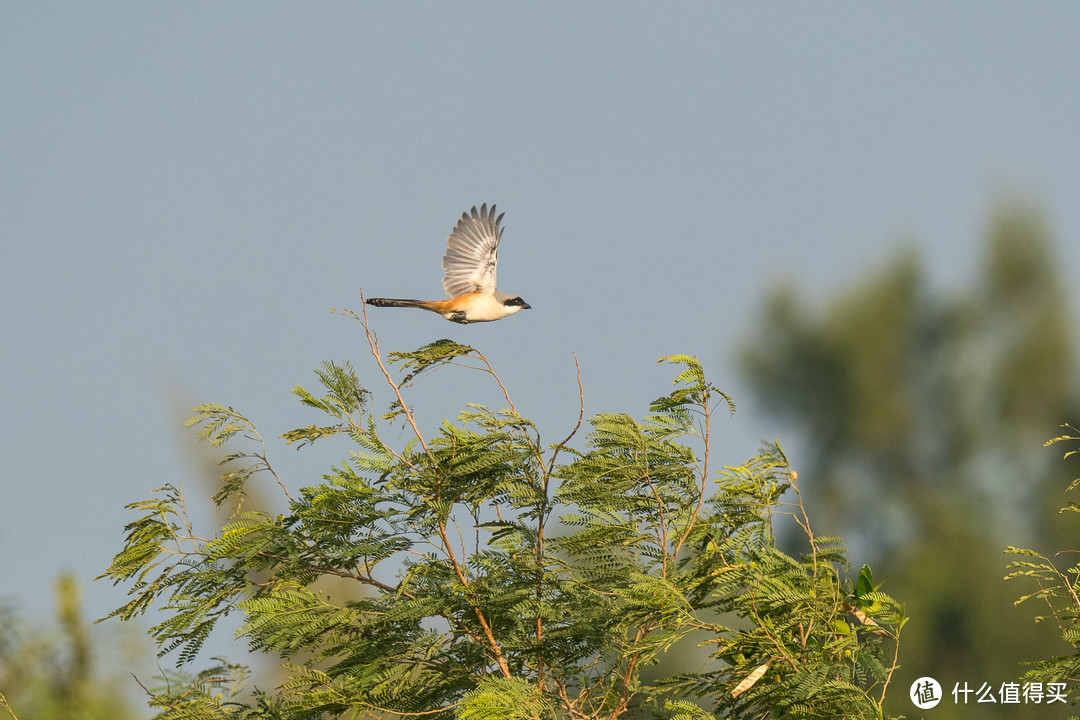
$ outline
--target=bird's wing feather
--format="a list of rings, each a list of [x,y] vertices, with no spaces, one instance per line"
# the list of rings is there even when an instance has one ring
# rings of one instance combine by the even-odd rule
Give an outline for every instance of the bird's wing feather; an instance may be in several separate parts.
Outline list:
[[[474,206],[469,213],[464,213],[447,240],[447,248],[442,261],[444,276],[443,285],[446,293],[452,297],[475,292],[494,293],[496,285],[497,247],[504,229],[500,225],[503,215],[495,216],[495,204],[488,210],[485,203],[478,209]]]

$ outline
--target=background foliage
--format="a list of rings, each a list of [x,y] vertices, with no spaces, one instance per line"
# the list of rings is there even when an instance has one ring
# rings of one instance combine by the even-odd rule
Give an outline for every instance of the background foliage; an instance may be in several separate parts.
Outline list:
[[[1002,546],[1061,547],[1072,528],[1044,520],[1058,505],[1061,468],[1042,447],[1042,440],[1078,411],[1074,325],[1047,224],[1037,209],[1014,201],[1000,207],[988,221],[981,267],[969,285],[944,294],[935,291],[918,257],[909,252],[815,307],[790,282],[771,294],[754,337],[744,343],[743,370],[762,405],[797,428],[808,481],[805,491],[810,512],[849,538],[856,556],[889,575],[891,591],[904,598],[909,614],[920,619],[906,635],[897,682],[905,687],[921,675],[935,676],[944,684],[1016,681],[1022,661],[1044,656],[1061,642],[1048,626],[1033,626],[1029,615],[1013,605],[1013,589],[1001,582]],[[986,706],[979,713],[1046,719],[1048,708]],[[935,717],[968,717],[969,709],[946,702],[934,709]],[[911,711],[899,693],[895,712]]]
[[[57,579],[55,591],[57,629],[36,627],[9,607],[0,606],[0,719],[18,712],[19,720],[127,720],[138,716],[124,690],[129,678],[110,676],[99,668],[110,665],[103,650],[115,652],[120,648],[103,648],[92,632],[83,614],[80,587],[71,574],[62,574]],[[124,639],[114,634],[108,640],[117,641]]]

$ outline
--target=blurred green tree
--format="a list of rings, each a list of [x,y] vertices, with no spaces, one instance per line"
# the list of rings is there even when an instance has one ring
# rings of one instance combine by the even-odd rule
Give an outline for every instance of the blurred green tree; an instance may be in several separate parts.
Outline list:
[[[105,677],[95,670],[99,660],[88,625],[83,617],[80,587],[72,574],[61,574],[56,583],[58,634],[32,627],[10,607],[0,608],[0,694],[0,718],[6,718],[5,713],[21,720],[123,720],[136,717],[124,692],[121,678]]]
[[[873,560],[889,574],[891,591],[903,597],[913,621],[904,650],[899,683],[930,674],[952,688],[952,681],[999,683],[1021,675],[1018,661],[1046,655],[1045,647],[1056,641],[1012,606],[1011,589],[1003,587],[1001,547],[1020,537],[1037,546],[1051,542],[1054,528],[1035,521],[1060,481],[1040,441],[1077,410],[1073,325],[1067,295],[1055,262],[1051,237],[1041,212],[1014,201],[1001,206],[991,217],[980,273],[973,284],[947,296],[932,291],[916,253],[909,251],[816,310],[789,283],[770,294],[755,336],[744,344],[741,358],[744,374],[765,409],[795,424],[801,433],[808,508],[827,526],[848,537],[856,559]],[[966,711],[944,703],[935,710],[936,718]],[[1008,717],[1021,717],[1026,708],[998,706]],[[1027,708],[1032,717],[1046,718],[1046,708]]]

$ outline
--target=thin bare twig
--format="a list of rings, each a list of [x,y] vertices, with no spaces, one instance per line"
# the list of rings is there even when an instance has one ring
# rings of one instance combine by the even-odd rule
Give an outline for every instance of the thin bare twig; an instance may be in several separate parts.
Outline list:
[[[295,500],[280,477],[270,464],[267,457],[268,452],[264,441],[256,429],[249,423],[249,427],[251,427],[262,449],[262,453],[255,456],[258,459],[262,461],[263,468],[269,472],[290,501]]]
[[[154,698],[156,697],[153,692],[149,690],[143,682],[133,673],[130,674],[135,681],[150,698]],[[170,709],[176,711],[180,709],[180,706],[174,703],[166,703],[165,705]],[[166,677],[167,692],[171,692],[171,688],[168,685],[168,681]]]
[[[486,357],[481,352],[477,351],[476,355],[485,365],[488,371],[496,381],[502,391],[510,409],[512,412],[517,413],[516,408],[510,397],[507,389],[499,377],[495,372],[492,366]]]
[[[898,629],[897,637],[893,639],[894,643],[894,657],[882,687],[881,696],[878,703],[880,709],[883,705],[886,693],[895,672],[899,666],[898,658],[899,652],[899,644]]]
[[[584,412],[584,394],[582,381],[580,364],[576,353],[572,353],[575,362],[577,383],[579,391],[579,414],[575,425],[567,437],[558,444],[554,446],[552,455],[547,466],[547,474],[551,473],[559,453],[575,436],[582,424]]]
[[[148,696],[153,697],[153,694],[142,682],[134,673],[130,673],[132,677],[135,681],[143,690]]]
[[[431,452],[424,437],[418,427],[412,412],[406,403],[401,393],[400,387],[392,378],[382,359],[378,341],[377,334],[371,330],[366,310],[366,302],[362,291],[360,291],[361,306],[363,315],[362,319],[351,311],[344,311],[361,321],[369,347],[370,351],[388,384],[390,385],[398,400],[399,405],[426,453],[430,456]]]
[[[460,704],[460,702],[443,707],[427,711],[408,712],[395,710],[378,706],[368,703],[363,703],[364,706],[377,712],[387,713],[404,717],[417,717],[443,713],[457,708]]]
[[[704,445],[703,452],[703,462],[701,474],[701,483],[696,507],[689,521],[685,530],[678,539],[672,553],[672,557],[677,557],[682,548],[692,531],[701,512],[706,494],[709,474],[711,428],[711,418],[714,408],[709,407],[709,395],[707,389],[702,404],[702,410],[704,417],[704,430],[701,436]]]
[[[19,720],[15,713],[10,706],[5,696],[0,691],[0,707],[4,708],[10,715],[14,720]]]
[[[819,550],[805,507],[801,493],[797,482],[798,476],[796,470],[790,470],[789,475],[791,479],[790,487],[796,492],[797,502],[796,506],[801,514],[801,518],[792,514],[796,522],[803,530],[806,534],[812,550],[811,555],[813,560],[814,576],[817,579],[818,571],[818,562],[817,562]]]

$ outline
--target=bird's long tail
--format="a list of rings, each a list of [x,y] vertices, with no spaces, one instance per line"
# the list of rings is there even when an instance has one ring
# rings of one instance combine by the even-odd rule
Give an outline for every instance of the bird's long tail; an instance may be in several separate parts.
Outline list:
[[[370,298],[366,300],[366,304],[378,307],[411,307],[425,309],[429,309],[426,302],[421,300],[409,299],[377,298]]]

